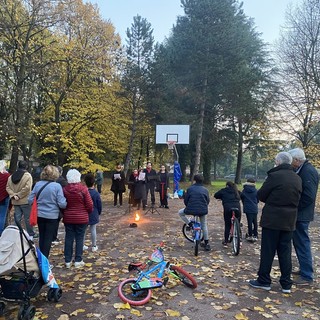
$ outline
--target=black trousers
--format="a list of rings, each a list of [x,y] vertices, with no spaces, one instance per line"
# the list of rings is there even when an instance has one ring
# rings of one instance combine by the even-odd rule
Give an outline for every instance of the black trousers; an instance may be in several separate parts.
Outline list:
[[[48,258],[54,236],[56,233],[59,226],[59,219],[48,219],[40,217],[38,217],[37,222],[38,222],[39,236],[39,247],[42,254]]]
[[[155,203],[155,185],[152,181],[152,183],[148,182],[150,183],[146,183],[146,198],[147,199],[143,200],[143,206],[147,205],[147,200],[149,192],[150,190],[151,200],[152,205],[156,204]]]
[[[248,234],[249,236],[253,236],[257,237],[258,235],[258,231],[257,214],[255,213],[246,213],[248,226]]]
[[[117,199],[119,196],[119,205],[122,206],[123,200],[123,193],[121,192],[114,192],[114,206],[118,205],[117,204]]]
[[[260,265],[258,273],[258,281],[262,284],[267,285],[271,285],[271,279],[270,274],[275,255],[277,252],[281,275],[280,278],[280,283],[283,289],[290,289],[293,283],[291,279],[292,263],[291,259],[292,245],[292,238],[293,232],[291,231],[273,230],[265,228],[262,228],[261,246],[260,259]]]

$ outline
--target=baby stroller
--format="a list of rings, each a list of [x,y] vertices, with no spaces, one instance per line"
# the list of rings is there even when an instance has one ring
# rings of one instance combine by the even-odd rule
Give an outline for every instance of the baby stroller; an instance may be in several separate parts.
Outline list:
[[[49,288],[47,295],[49,301],[57,302],[61,299],[62,291],[57,284],[51,271],[48,259],[44,256],[31,240],[27,232],[23,230],[19,222],[15,221],[17,226],[8,226],[3,232],[0,238],[0,317],[4,313],[6,302],[12,300],[21,302],[18,314],[18,320],[33,320],[37,309],[31,304],[30,299],[36,297],[41,290],[42,286],[46,284]]]

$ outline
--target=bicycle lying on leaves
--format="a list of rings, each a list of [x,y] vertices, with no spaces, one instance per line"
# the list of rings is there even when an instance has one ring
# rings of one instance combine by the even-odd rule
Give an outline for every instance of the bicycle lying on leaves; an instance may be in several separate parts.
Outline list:
[[[188,287],[193,289],[197,287],[197,282],[189,273],[180,267],[165,261],[163,253],[163,243],[161,243],[153,252],[146,263],[139,262],[135,263],[130,263],[128,267],[129,272],[133,271],[137,271],[137,277],[126,279],[120,283],[118,290],[118,294],[122,301],[126,302],[134,306],[140,306],[148,302],[151,298],[152,290],[166,285],[170,276],[186,285]],[[152,273],[157,276],[152,277]]]

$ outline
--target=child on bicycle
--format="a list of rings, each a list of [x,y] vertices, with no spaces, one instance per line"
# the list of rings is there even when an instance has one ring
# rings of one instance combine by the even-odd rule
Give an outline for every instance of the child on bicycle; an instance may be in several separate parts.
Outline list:
[[[247,240],[252,242],[257,241],[258,233],[257,214],[258,216],[258,202],[259,202],[257,194],[257,190],[255,186],[255,180],[250,178],[251,179],[247,179],[247,181],[244,185],[243,191],[241,193],[241,198],[243,205],[243,210],[247,217],[248,229],[248,233],[246,234],[246,238]]]
[[[224,234],[224,239],[222,242],[223,245],[226,246],[228,242],[229,235],[231,227],[232,208],[236,208],[239,210],[235,213],[240,223],[241,217],[240,194],[240,193],[237,188],[236,184],[231,181],[227,181],[226,186],[226,187],[220,190],[214,194],[214,198],[222,200],[222,203],[224,211],[224,221],[225,225]]]
[[[201,227],[203,231],[204,241],[204,245],[205,251],[210,251],[211,249],[208,238],[207,218],[208,210],[208,206],[210,201],[209,192],[202,184],[203,182],[203,176],[198,174],[194,176],[195,183],[189,187],[184,195],[184,203],[186,207],[179,210],[179,214],[182,220],[190,227],[193,227],[186,215],[199,215],[200,219]]]

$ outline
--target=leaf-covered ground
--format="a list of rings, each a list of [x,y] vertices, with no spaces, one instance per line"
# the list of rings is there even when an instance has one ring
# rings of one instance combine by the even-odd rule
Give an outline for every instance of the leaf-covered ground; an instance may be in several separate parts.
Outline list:
[[[221,204],[214,201],[210,206],[210,213],[208,217],[210,240],[212,251],[208,252],[201,251],[196,258],[193,253],[193,244],[184,239],[181,230],[183,224],[177,214],[178,209],[184,206],[180,199],[170,199],[169,203],[170,209],[158,209],[159,213],[143,212],[137,228],[130,228],[129,224],[133,222],[134,216],[133,212],[128,213],[127,207],[119,208],[113,207],[110,201],[106,201],[98,230],[98,241],[99,251],[92,253],[89,249],[84,255],[85,267],[81,269],[65,269],[63,257],[63,243],[54,246],[49,260],[54,266],[53,272],[63,291],[63,296],[59,303],[48,302],[46,298],[47,288],[43,287],[40,293],[32,302],[37,308],[36,319],[62,320],[67,319],[160,319],[202,320],[207,319],[286,319],[290,320],[313,319],[320,319],[320,293],[319,282],[317,278],[313,286],[292,287],[292,294],[282,294],[278,283],[279,273],[278,260],[274,262],[272,290],[268,292],[248,287],[247,280],[255,278],[259,263],[259,254],[260,242],[252,244],[244,241],[240,255],[236,257],[231,255],[231,248],[224,248],[221,244],[223,229],[222,209]],[[165,242],[165,259],[181,266],[196,277],[198,288],[193,290],[169,280],[168,286],[153,291],[152,299],[146,305],[139,307],[131,307],[121,301],[117,294],[117,288],[121,280],[130,276],[127,270],[128,263],[134,261],[146,261],[153,249],[161,240]],[[312,244],[316,273],[320,273],[319,245],[320,241],[319,236],[320,216],[316,214],[316,219],[311,228]],[[17,317],[18,303],[8,302],[3,319],[9,320]],[[59,237],[63,239],[63,225],[60,226]],[[243,231],[246,232],[246,219],[243,219]],[[294,267],[298,266],[293,256]]]

